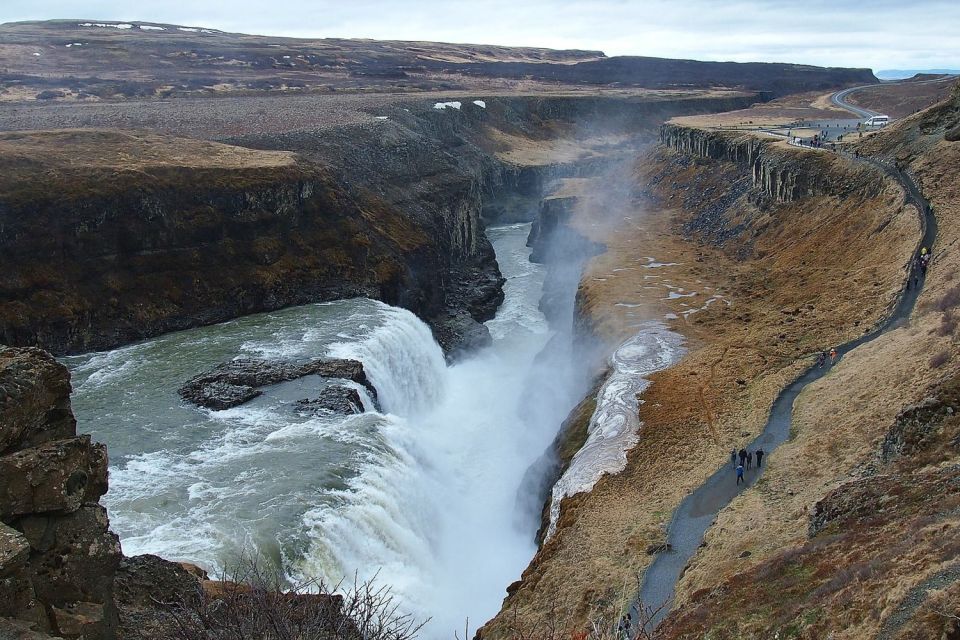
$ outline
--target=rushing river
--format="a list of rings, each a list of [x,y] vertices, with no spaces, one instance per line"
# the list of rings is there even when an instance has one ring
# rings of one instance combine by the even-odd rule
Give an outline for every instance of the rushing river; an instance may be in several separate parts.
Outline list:
[[[407,611],[433,619],[425,635],[448,638],[470,618],[472,628],[497,612],[506,586],[517,578],[535,551],[534,534],[539,523],[539,505],[517,500],[524,474],[551,442],[563,418],[582,393],[562,339],[538,357],[553,335],[538,307],[544,279],[543,267],[529,262],[525,241],[530,225],[512,225],[488,230],[506,281],[505,301],[489,326],[494,344],[448,368],[427,326],[409,312],[366,299],[302,306],[167,335],[109,352],[66,358],[74,379],[73,404],[82,430],[109,445],[111,489],[104,499],[126,555],[146,553],[196,562],[215,570],[245,549],[255,549],[295,578],[321,576],[333,581],[355,573],[392,586]],[[268,388],[262,397],[225,412],[201,410],[182,402],[175,391],[189,378],[222,362],[241,356],[288,360],[333,356],[361,359],[378,393],[383,412],[336,418],[297,414],[295,400],[310,397],[321,381],[310,377]]]

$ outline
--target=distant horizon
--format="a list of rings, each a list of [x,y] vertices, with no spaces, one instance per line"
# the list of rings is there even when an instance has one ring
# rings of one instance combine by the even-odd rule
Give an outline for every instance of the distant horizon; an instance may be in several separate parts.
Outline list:
[[[432,0],[412,1],[402,6],[380,0],[356,0],[348,6],[327,1],[289,0],[283,13],[261,0],[237,0],[229,7],[207,0],[141,0],[134,16],[125,0],[7,0],[0,10],[0,22],[63,20],[169,24],[272,37],[329,38],[435,42],[602,52],[609,57],[635,56],[720,62],[762,62],[889,70],[946,68],[960,70],[960,51],[949,26],[960,23],[960,3],[922,0],[907,7],[891,0],[876,0],[865,13],[861,5],[846,1],[810,0],[801,12],[772,0],[739,0],[718,5],[707,0],[692,0],[680,6],[667,0],[627,2],[620,0],[531,0],[523,4],[502,0],[460,6]]]

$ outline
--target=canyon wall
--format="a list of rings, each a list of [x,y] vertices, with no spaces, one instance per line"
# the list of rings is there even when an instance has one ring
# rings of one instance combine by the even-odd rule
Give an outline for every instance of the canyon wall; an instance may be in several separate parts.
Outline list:
[[[527,162],[502,159],[498,152],[518,138],[536,147],[559,138],[628,132],[649,137],[665,116],[725,109],[751,102],[753,95],[681,100],[501,98],[480,106],[468,102],[460,108],[437,109],[420,101],[392,105],[381,123],[324,130],[242,135],[210,143],[154,133],[89,130],[6,133],[0,139],[0,257],[7,267],[0,276],[0,341],[12,345],[38,345],[60,354],[106,349],[154,335],[284,306],[365,295],[408,308],[429,322],[448,355],[490,339],[481,322],[492,317],[502,297],[500,275],[483,228],[484,203],[491,218],[503,217],[503,197],[532,198],[553,177],[593,171],[605,161],[600,155],[552,157],[545,152]]]
[[[640,442],[629,451],[624,472],[603,476],[592,490],[563,499],[555,535],[544,542],[519,581],[509,586],[501,613],[482,628],[483,638],[516,637],[556,629],[575,634],[603,615],[613,624],[637,591],[637,577],[664,548],[668,518],[682,499],[729,458],[729,451],[760,433],[776,394],[810,363],[816,352],[871,331],[887,315],[904,285],[906,270],[919,236],[917,211],[904,204],[903,191],[878,168],[827,152],[804,150],[746,136],[665,125],[660,132],[661,143],[636,158],[627,195],[610,207],[574,207],[564,198],[543,207],[540,226],[570,225],[606,248],[590,262],[578,290],[575,320],[578,333],[620,344],[648,320],[664,321],[687,338],[688,352],[678,364],[653,376],[651,385],[640,397]],[[588,399],[571,414],[554,449],[561,468],[582,441],[592,405]],[[578,186],[585,196],[612,191],[611,183],[600,178],[594,186]]]

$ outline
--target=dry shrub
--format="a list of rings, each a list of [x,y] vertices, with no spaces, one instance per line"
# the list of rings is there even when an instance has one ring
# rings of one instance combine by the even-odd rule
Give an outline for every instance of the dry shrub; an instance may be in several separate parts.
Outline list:
[[[942,350],[936,354],[931,357],[928,363],[931,369],[935,369],[940,367],[947,363],[950,359],[950,352],[947,350]]]
[[[562,606],[554,599],[548,608],[535,618],[521,619],[516,606],[512,610],[512,614],[507,623],[506,636],[512,640],[628,640],[654,640],[662,636],[656,629],[658,623],[669,610],[667,601],[655,607],[647,606],[628,594],[639,593],[642,587],[642,573],[637,578],[635,588],[626,586],[618,593],[595,601],[591,606],[586,626],[575,620],[574,608]],[[470,635],[466,632],[462,639],[458,633],[456,640],[469,640]],[[629,619],[629,629],[624,625]]]
[[[936,330],[936,335],[943,337],[952,336],[957,328],[958,321],[952,311],[948,310],[943,313],[940,326]]]
[[[189,602],[167,603],[177,625],[170,636],[176,640],[412,640],[426,623],[399,612],[399,605],[388,588],[355,579],[352,585],[339,584],[331,588],[321,580],[311,580],[289,584],[275,571],[268,570],[255,560],[243,556],[235,566],[225,571],[221,581],[212,583],[213,588],[205,589],[202,598]]]
[[[936,303],[935,308],[940,311],[945,312],[957,307],[960,306],[960,285],[955,285],[944,293],[940,300]]]

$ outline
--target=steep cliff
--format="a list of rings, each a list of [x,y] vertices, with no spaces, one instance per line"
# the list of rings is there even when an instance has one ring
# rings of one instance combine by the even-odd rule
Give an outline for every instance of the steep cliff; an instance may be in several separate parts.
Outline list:
[[[102,349],[159,333],[292,304],[364,295],[407,306],[429,317],[442,308],[444,292],[433,274],[448,271],[451,264],[493,264],[487,247],[475,244],[447,259],[425,228],[368,194],[355,194],[322,167],[286,154],[270,154],[144,134],[73,132],[5,136],[0,141],[4,171],[0,186],[0,254],[8,268],[0,279],[1,339],[9,345],[38,344],[59,353]],[[69,144],[69,154],[83,154],[87,145],[105,149],[103,163],[76,163],[60,149]],[[156,156],[138,163],[126,160],[148,149]],[[243,157],[229,166],[215,154]],[[499,283],[494,273],[489,285],[495,289]]]
[[[437,339],[449,354],[489,339],[481,322],[493,316],[502,296],[500,275],[483,228],[484,203],[516,191],[519,197],[532,198],[551,177],[593,171],[604,162],[603,152],[624,153],[622,148],[555,159],[548,152],[526,162],[502,159],[503,138],[549,147],[551,139],[584,136],[579,123],[622,135],[650,135],[665,116],[726,108],[751,101],[751,95],[681,100],[507,98],[437,110],[430,102],[399,102],[383,109],[389,114],[373,124],[314,131],[298,128],[279,134],[246,134],[225,139],[230,145],[141,132],[75,130],[3,134],[0,140],[0,257],[9,267],[0,277],[0,341],[13,345],[40,345],[59,354],[104,349],[153,335],[288,305],[366,295],[410,309],[432,324]]]
[[[15,637],[29,629],[70,638],[113,639],[118,618],[113,599],[113,575],[121,558],[118,538],[109,531],[106,510],[97,502],[107,489],[107,457],[104,445],[92,443],[88,435],[77,435],[69,400],[70,387],[68,370],[39,349],[4,349],[0,351],[0,472],[3,482],[0,491],[0,637]]]

